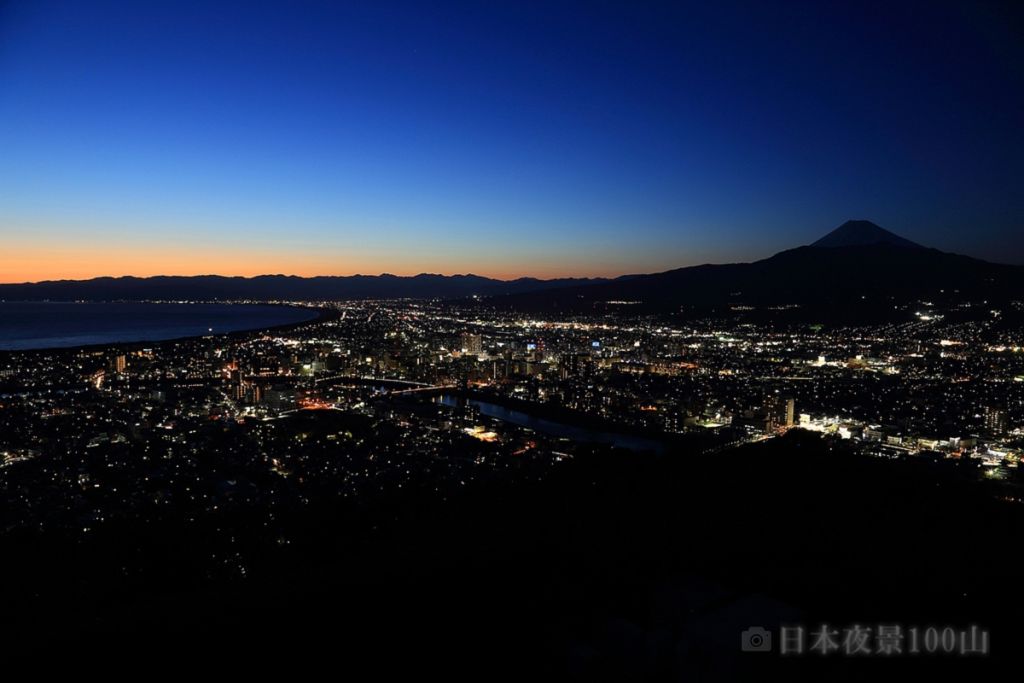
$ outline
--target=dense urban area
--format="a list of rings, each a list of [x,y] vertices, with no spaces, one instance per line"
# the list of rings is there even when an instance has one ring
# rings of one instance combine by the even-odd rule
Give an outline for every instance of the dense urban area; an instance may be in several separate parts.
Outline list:
[[[906,323],[869,327],[776,326],[709,319],[676,326],[662,319],[608,315],[549,320],[430,302],[379,301],[329,303],[318,322],[278,330],[110,348],[9,352],[0,357],[0,442],[5,529],[58,524],[86,534],[111,517],[160,513],[197,515],[252,497],[294,496],[299,502],[316,493],[355,498],[389,489],[459,485],[528,465],[537,474],[594,445],[684,457],[778,436],[790,429],[813,430],[847,442],[860,453],[889,458],[918,458],[972,465],[981,477],[1014,482],[1021,450],[1024,407],[1024,332],[1000,326],[1000,310],[964,323],[945,322],[945,312],[922,305]]]

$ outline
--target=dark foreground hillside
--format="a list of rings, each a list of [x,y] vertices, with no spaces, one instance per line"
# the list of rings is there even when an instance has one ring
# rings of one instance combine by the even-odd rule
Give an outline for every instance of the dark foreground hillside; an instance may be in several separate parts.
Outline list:
[[[484,482],[442,503],[399,498],[356,512],[323,507],[292,514],[293,536],[285,547],[259,555],[243,575],[214,575],[196,570],[214,548],[201,533],[167,524],[110,529],[89,544],[26,536],[6,537],[2,548],[5,657],[38,665],[145,675],[170,669],[231,675],[280,673],[294,678],[366,672],[433,678],[600,680],[755,680],[800,673],[818,681],[907,676],[938,670],[981,678],[995,659],[1011,659],[1017,651],[1024,607],[1016,558],[1024,506],[1012,501],[1014,485],[978,482],[975,473],[937,464],[864,459],[809,434],[792,433],[785,438],[710,457],[647,457],[606,452],[578,458],[546,477]],[[982,626],[990,631],[992,656],[795,657],[740,652],[741,632],[752,625],[774,629],[780,623],[808,625]],[[260,536],[241,517],[218,520],[243,536]]]

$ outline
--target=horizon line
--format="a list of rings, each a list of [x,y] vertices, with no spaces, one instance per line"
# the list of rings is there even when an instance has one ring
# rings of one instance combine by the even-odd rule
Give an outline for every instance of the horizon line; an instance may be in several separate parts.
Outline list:
[[[570,275],[547,277],[524,275],[513,277],[502,277],[483,275],[470,272],[450,274],[422,271],[411,275],[386,272],[375,274],[362,273],[338,274],[303,275],[279,273],[263,273],[252,275],[229,275],[214,273],[201,273],[189,275],[177,274],[136,275],[129,274],[121,275],[101,275],[82,278],[64,278],[23,281],[0,282],[0,286],[36,285],[40,284],[90,282],[96,280],[121,280],[128,279],[145,280],[161,278],[215,278],[251,280],[270,277],[302,279],[366,277],[370,278],[391,277],[400,278],[435,277],[454,278],[459,277],[464,278],[471,277],[504,282],[513,282],[521,280],[551,281],[556,280],[611,280],[621,277],[648,273],[626,273],[606,276],[594,275]]]
[[[605,275],[514,275],[485,275],[471,271],[450,273],[422,271],[411,273],[390,272],[384,271],[374,274],[359,272],[343,274],[323,274],[301,275],[296,273],[266,272],[251,274],[225,274],[210,272],[187,274],[176,274],[158,273],[150,275],[123,274],[119,275],[96,275],[85,277],[68,277],[13,281],[0,281],[0,286],[21,286],[57,283],[87,282],[97,280],[118,280],[129,279],[144,280],[160,278],[218,278],[251,280],[270,277],[304,279],[331,278],[353,278],[357,277],[376,278],[384,277],[411,278],[428,276],[450,278],[473,277],[502,282],[513,282],[521,280],[551,281],[556,280],[613,280],[624,277],[657,274],[687,268],[715,265],[730,265],[755,263],[788,251],[804,248],[842,248],[838,247],[814,247],[814,242],[781,250],[771,255],[749,260],[706,262],[686,264],[658,270],[625,272]],[[995,265],[1020,266],[1024,264],[990,260],[964,254],[958,254]],[[918,245],[930,250],[943,251],[932,247]]]

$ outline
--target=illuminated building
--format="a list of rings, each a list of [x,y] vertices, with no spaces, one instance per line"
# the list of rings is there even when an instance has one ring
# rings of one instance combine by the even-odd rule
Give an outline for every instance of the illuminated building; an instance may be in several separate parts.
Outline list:
[[[765,419],[765,433],[772,433],[777,431],[782,428],[792,427],[794,425],[795,401],[793,398],[784,398],[776,394],[771,394],[766,397],[764,405]]]
[[[990,434],[994,436],[998,436],[1006,434],[1008,430],[1008,416],[1006,410],[1002,408],[993,406],[986,406],[984,413],[984,422],[985,430]]]
[[[461,336],[461,349],[464,354],[476,356],[481,355],[483,351],[482,344],[482,339],[481,335],[469,333],[463,333]]]

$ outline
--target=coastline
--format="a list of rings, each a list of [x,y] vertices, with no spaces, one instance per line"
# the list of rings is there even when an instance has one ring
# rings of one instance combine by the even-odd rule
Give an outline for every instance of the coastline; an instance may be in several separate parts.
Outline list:
[[[334,309],[315,305],[305,306],[268,302],[189,302],[193,303],[218,303],[222,305],[239,306],[259,305],[259,306],[310,310],[317,314],[308,319],[269,326],[260,326],[209,335],[190,334],[156,340],[144,340],[119,342],[115,341],[69,346],[56,346],[19,349],[0,349],[0,358],[8,357],[14,354],[49,354],[76,353],[117,349],[129,352],[152,348],[162,348],[163,345],[208,337],[235,339],[251,334],[290,330],[304,325],[315,324],[338,318],[340,314]],[[129,301],[73,301],[63,302],[51,301],[45,303],[111,303],[164,304],[181,302],[131,300]],[[35,301],[18,302],[14,301],[7,301],[3,303],[44,303]]]

